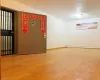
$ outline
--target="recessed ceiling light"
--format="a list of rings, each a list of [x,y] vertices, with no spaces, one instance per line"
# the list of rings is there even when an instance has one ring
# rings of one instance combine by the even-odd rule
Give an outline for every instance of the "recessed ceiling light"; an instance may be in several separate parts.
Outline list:
[[[80,12],[75,12],[77,13],[73,13],[69,16],[72,18],[85,18],[89,17],[89,14]]]

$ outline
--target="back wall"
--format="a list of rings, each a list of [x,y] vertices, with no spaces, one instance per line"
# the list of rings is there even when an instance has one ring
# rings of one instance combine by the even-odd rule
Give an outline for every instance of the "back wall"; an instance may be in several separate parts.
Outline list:
[[[67,37],[66,35],[67,39],[66,42],[67,46],[72,47],[77,47],[92,48],[100,48],[100,18],[88,18],[90,19],[85,19],[73,20],[67,21],[69,22],[65,21],[67,22],[66,25],[67,29],[66,27],[67,33],[66,31]],[[83,23],[91,23],[92,22],[98,22],[98,28],[97,29],[93,29],[81,30],[76,30],[76,24]]]

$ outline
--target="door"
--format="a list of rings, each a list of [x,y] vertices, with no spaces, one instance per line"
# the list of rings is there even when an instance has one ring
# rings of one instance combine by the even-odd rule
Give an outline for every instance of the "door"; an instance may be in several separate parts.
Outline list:
[[[0,20],[1,24],[1,28],[0,26],[1,32],[1,44],[2,42],[1,47],[2,47],[1,51],[1,55],[9,55],[14,54],[14,12],[4,9],[1,9],[0,12],[1,22]]]
[[[44,38],[44,35],[41,31],[41,21],[38,19],[33,20],[35,19],[29,19],[28,24],[29,22],[28,26],[29,24],[29,30],[30,32],[28,33],[33,35],[29,36],[31,38],[30,42],[31,40],[31,44],[29,41],[29,43],[32,47],[30,50],[34,53],[46,53],[46,38]]]
[[[37,53],[35,54],[40,53],[46,53],[46,38],[44,38],[44,35],[41,31],[41,20],[37,19],[35,19],[29,18],[28,21],[28,30],[25,34],[22,29],[23,29],[22,26],[22,14],[31,15],[38,15],[36,14],[27,13],[19,12],[17,13],[18,19],[17,23],[18,21],[18,33],[17,37],[18,41],[17,40],[18,48],[18,54],[28,54]],[[40,14],[39,16],[41,16]]]

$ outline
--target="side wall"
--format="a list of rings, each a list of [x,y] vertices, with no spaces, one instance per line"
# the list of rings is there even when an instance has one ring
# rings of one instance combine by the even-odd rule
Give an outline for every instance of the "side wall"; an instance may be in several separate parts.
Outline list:
[[[1,5],[8,8],[14,9],[14,10],[26,12],[40,14],[47,15],[47,49],[55,48],[59,47],[63,47],[67,45],[65,44],[66,42],[66,38],[64,34],[65,32],[61,30],[65,30],[65,26],[66,27],[64,22],[60,19],[46,13],[38,10],[30,7],[21,3],[17,2],[18,1],[8,0],[1,0]]]

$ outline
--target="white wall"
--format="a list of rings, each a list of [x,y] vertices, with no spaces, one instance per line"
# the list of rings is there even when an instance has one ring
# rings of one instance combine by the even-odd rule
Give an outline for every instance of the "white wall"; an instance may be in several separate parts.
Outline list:
[[[67,24],[66,22],[67,30],[66,28],[67,32],[66,34],[68,35],[66,36],[67,38],[66,42],[67,46],[72,47],[77,47],[92,48],[100,48],[100,17],[98,18],[94,18],[86,19],[72,20],[67,22],[66,20]],[[98,22],[98,29],[94,29],[80,30],[76,30],[76,24],[81,23],[89,23],[90,22]]]
[[[16,10],[21,11],[28,12],[32,13],[43,14],[47,15],[47,47],[48,49],[53,48],[62,47],[66,46],[65,42],[66,44],[66,37],[64,35],[64,31],[62,30],[65,30],[65,24],[64,26],[65,23],[61,20],[60,19],[46,13],[41,11],[42,10],[38,10],[30,7],[21,3],[11,0],[1,0],[1,6],[2,6]]]
[[[61,47],[65,47],[66,45],[66,38],[68,38],[64,35],[66,35],[66,27],[65,22],[59,19],[54,19],[53,17],[49,17],[48,22],[48,31],[47,29],[48,33],[47,41],[48,45],[48,48],[54,48]],[[53,21],[52,22],[52,20],[53,20]]]
[[[100,18],[83,19],[77,20],[70,20],[69,22],[69,20],[65,22],[62,20],[54,16],[53,16],[41,11],[42,10],[38,10],[34,8],[32,8],[28,6],[18,2],[11,0],[1,0],[1,5],[5,7],[6,7],[20,11],[28,12],[33,13],[43,14],[47,15],[47,47],[48,49],[53,48],[68,46],[71,47],[83,47],[96,48],[100,48]],[[94,21],[98,21],[98,29],[96,29],[90,30],[92,29],[86,30],[76,30],[76,25],[77,23],[81,23],[96,22]]]

